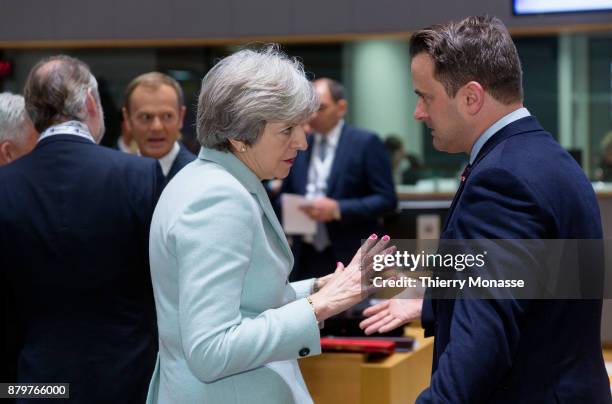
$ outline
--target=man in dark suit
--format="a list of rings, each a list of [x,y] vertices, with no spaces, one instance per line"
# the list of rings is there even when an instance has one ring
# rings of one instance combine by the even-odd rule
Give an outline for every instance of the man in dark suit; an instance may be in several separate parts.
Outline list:
[[[179,142],[185,114],[183,91],[178,82],[173,78],[165,74],[157,72],[149,72],[141,75],[132,80],[127,86],[124,99],[123,115],[127,130],[136,142],[141,155],[158,159],[167,181],[171,180],[178,171],[197,157]]]
[[[157,335],[154,304],[148,262],[148,233],[153,210],[164,183],[158,163],[154,159],[136,157],[98,146],[104,132],[104,120],[95,79],[85,64],[71,57],[57,56],[39,62],[30,72],[25,87],[26,109],[41,137],[32,152],[0,170],[0,285],[12,299],[9,308],[18,320],[18,344],[17,383],[70,383],[70,403],[144,403],[157,352]],[[110,250],[103,247],[111,244],[115,247]]]
[[[573,159],[523,106],[521,66],[516,49],[506,28],[499,19],[488,17],[470,17],[461,21],[434,26],[415,32],[411,38],[411,73],[418,100],[414,116],[432,129],[434,147],[449,153],[465,152],[471,157],[451,207],[440,238],[450,240],[485,239],[529,240],[564,239],[601,239],[602,233],[597,201],[588,179]],[[454,299],[432,299],[437,295],[428,288],[422,306],[422,321],[427,335],[436,335],[431,384],[418,398],[417,403],[463,402],[467,403],[610,403],[610,389],[603,362],[600,337],[601,298],[567,300],[559,299],[520,299],[511,293],[503,299],[458,298]],[[385,331],[415,317],[414,301],[395,299],[365,311],[371,318],[362,325],[368,332]],[[497,275],[509,278],[520,277],[524,268],[514,265],[530,242],[516,243],[518,254],[497,268]],[[579,268],[584,278],[600,276],[593,261]]]
[[[350,261],[361,242],[372,234],[382,232],[382,217],[395,209],[397,202],[388,155],[381,140],[374,133],[348,125],[344,121],[347,105],[342,85],[326,77],[315,81],[314,86],[320,101],[320,109],[308,123],[314,132],[308,139],[309,146],[307,151],[298,153],[295,163],[289,175],[283,182],[281,192],[305,195],[311,202],[303,209],[317,224],[317,233],[312,237],[294,237],[292,247],[296,263],[291,274],[291,280],[299,280],[326,275],[335,268],[338,261],[345,263]]]

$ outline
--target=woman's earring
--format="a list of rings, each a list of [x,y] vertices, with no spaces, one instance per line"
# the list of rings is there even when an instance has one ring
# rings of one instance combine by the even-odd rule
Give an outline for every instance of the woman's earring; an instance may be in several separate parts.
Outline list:
[[[242,146],[241,150],[239,151],[243,152],[246,152],[246,147]]]

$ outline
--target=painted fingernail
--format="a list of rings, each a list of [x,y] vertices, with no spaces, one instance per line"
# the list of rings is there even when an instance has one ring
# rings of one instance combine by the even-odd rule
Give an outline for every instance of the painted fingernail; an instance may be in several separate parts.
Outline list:
[[[376,234],[372,234],[369,238],[369,239],[374,240],[378,239],[377,238],[377,235]]]
[[[384,235],[382,238],[382,241],[387,241],[391,238],[387,235]]]

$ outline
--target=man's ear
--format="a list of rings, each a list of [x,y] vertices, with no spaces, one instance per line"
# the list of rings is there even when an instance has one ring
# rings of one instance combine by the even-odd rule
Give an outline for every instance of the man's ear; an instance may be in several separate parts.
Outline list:
[[[476,115],[482,109],[485,99],[485,91],[481,84],[475,81],[470,81],[462,87],[459,91],[464,105],[467,111],[471,115]]]
[[[4,141],[0,143],[0,166],[8,164],[14,160],[13,156],[12,145],[10,141]]]
[[[185,106],[181,106],[179,110],[179,117],[178,115],[179,121],[179,129],[182,129],[185,115],[186,111],[186,107]]]
[[[340,115],[340,118],[344,118],[345,115],[347,111],[348,105],[347,101],[344,99],[340,99],[337,103],[338,111]]]
[[[129,113],[126,107],[122,107],[122,113],[123,119],[128,130],[132,130],[131,122],[129,118]]]
[[[99,115],[98,107],[98,103],[97,103],[92,91],[92,89],[87,90],[86,102],[86,106],[87,112],[89,117],[95,117]]]

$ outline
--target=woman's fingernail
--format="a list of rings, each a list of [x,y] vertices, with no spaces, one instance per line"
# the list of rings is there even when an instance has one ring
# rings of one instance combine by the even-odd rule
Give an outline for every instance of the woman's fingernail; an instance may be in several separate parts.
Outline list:
[[[376,240],[377,239],[377,235],[376,234],[372,234],[369,238],[372,240]]]
[[[337,262],[336,265],[338,267],[342,265],[342,263],[341,262]]]
[[[387,241],[391,238],[387,235],[384,235],[382,238],[382,241]]]

